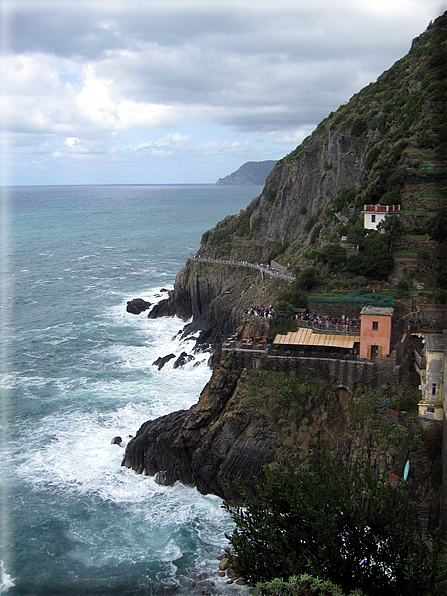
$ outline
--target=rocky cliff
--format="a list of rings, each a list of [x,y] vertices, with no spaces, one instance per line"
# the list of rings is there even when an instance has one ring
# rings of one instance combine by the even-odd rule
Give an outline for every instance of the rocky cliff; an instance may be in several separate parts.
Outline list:
[[[447,12],[432,24],[412,45],[410,52],[372,83],[327,117],[301,145],[278,162],[268,176],[262,193],[237,215],[229,216],[204,233],[198,253],[203,256],[268,264],[272,259],[299,272],[308,262],[304,253],[308,248],[320,249],[323,243],[330,243],[343,252],[341,237],[359,228],[363,232],[362,205],[372,203],[391,204],[402,201],[402,195],[414,179],[418,180],[418,193],[423,192],[423,183],[429,188],[431,202],[438,192],[441,200],[445,178],[446,128],[445,109],[446,79],[445,74]],[[243,273],[236,268],[203,266],[189,263],[179,275],[170,298],[152,311],[149,316],[177,315],[186,320],[193,316],[192,328],[205,330],[204,335],[211,338],[211,343],[218,343],[220,337],[233,331],[244,307],[274,301],[274,289],[259,284],[255,274]],[[352,260],[343,255],[345,277],[368,276],[379,280],[387,276],[393,264],[389,246],[382,243],[384,252],[379,259],[376,254],[369,255],[366,244]],[[324,256],[318,274],[330,281],[333,274],[332,264]],[[373,265],[384,262],[388,261],[385,273]],[[352,240],[359,244],[363,236]]]
[[[203,493],[212,493],[228,499],[233,498],[234,478],[241,477],[248,486],[253,483],[253,476],[262,479],[264,465],[274,462],[279,456],[297,454],[300,462],[305,462],[309,452],[316,439],[333,455],[345,462],[353,461],[360,448],[364,448],[373,466],[382,469],[394,464],[394,452],[378,448],[367,422],[354,420],[355,406],[351,395],[345,388],[334,389],[324,381],[316,381],[292,371],[278,372],[245,369],[236,353],[229,353],[215,368],[212,378],[203,390],[198,403],[189,410],[176,412],[144,424],[128,445],[122,464],[138,472],[156,476],[158,482],[169,485],[177,481],[195,486]]]
[[[284,265],[303,266],[303,249],[320,246],[322,240],[340,244],[340,236],[362,225],[361,212],[364,204],[382,201],[384,205],[400,201],[402,190],[413,178],[438,188],[444,179],[446,142],[445,111],[446,81],[445,77],[447,12],[415,41],[409,54],[325,120],[298,148],[275,165],[260,196],[237,216],[229,216],[203,235],[199,253],[203,256],[267,263],[272,257]],[[226,485],[242,475],[248,483],[254,475],[262,477],[262,466],[275,460],[271,447],[285,455],[297,454],[301,463],[306,460],[309,447],[316,438],[338,459],[350,461],[361,446],[366,449],[371,462],[382,469],[393,464],[393,451],[385,448],[383,442],[386,436],[389,446],[397,446],[407,431],[402,426],[395,433],[387,414],[380,429],[377,410],[383,402],[382,395],[376,395],[367,408],[369,415],[375,412],[376,434],[371,433],[371,419],[356,419],[356,403],[346,389],[340,389],[308,379],[294,371],[265,371],[242,367],[236,352],[216,367],[197,404],[188,411],[178,412],[144,424],[127,447],[123,464],[141,473],[158,474],[158,481],[169,484],[178,481],[196,486],[202,491],[229,497]],[[244,310],[252,306],[273,303],[281,281],[268,279],[263,282],[258,271],[227,265],[212,265],[191,260],[177,276],[174,291],[149,313],[149,317],[177,315],[186,321],[192,318],[184,333],[201,330],[200,344],[212,344],[217,355],[222,338],[238,328]],[[430,172],[424,169],[425,160],[430,160]]]
[[[319,216],[326,205],[342,188],[350,188],[359,182],[363,169],[363,155],[357,150],[358,138],[341,130],[334,130],[329,121],[318,128],[296,151],[277,163],[268,176],[262,194],[253,200],[249,207],[237,217],[233,216],[225,219],[212,230],[204,234],[199,252],[204,255],[243,259],[252,262],[268,262],[270,253],[279,244],[283,247],[298,240],[302,234],[309,236],[308,222]]]
[[[152,309],[148,316],[154,318],[161,316],[177,316],[186,322],[192,318],[192,322],[186,325],[183,332],[185,336],[200,331],[198,345],[202,348],[210,347],[219,352],[223,339],[234,332],[240,324],[243,314],[251,307],[263,304],[271,304],[278,288],[282,282],[268,277],[263,283],[260,272],[251,269],[221,265],[211,266],[205,263],[195,262],[191,260],[176,278],[174,290],[170,292],[170,296]]]

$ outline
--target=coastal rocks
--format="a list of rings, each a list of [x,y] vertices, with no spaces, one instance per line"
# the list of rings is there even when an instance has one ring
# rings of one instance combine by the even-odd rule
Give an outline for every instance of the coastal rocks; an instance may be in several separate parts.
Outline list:
[[[165,316],[177,316],[186,323],[182,333],[183,338],[199,333],[194,352],[209,350],[218,354],[222,343],[222,339],[233,333],[240,323],[241,318],[246,311],[258,303],[267,304],[272,302],[280,281],[270,278],[263,282],[260,273],[253,269],[225,267],[215,267],[201,263],[196,263],[191,260],[177,275],[174,288],[169,294],[169,298],[161,301],[152,308],[148,314],[149,319]]]
[[[189,355],[185,352],[182,352],[182,353],[179,357],[174,364],[174,369],[176,369],[182,366],[195,359],[193,355]]]
[[[176,360],[173,366],[174,370],[182,366],[195,359],[193,355],[189,355],[185,352],[182,352],[180,356]],[[177,358],[175,354],[171,353],[163,357],[160,357],[152,363],[153,366],[157,366],[159,371],[163,368],[166,363],[175,358]]]
[[[239,375],[232,371],[218,370],[213,376],[202,392],[199,402],[189,410],[174,412],[155,420],[144,423],[126,449],[122,464],[138,472],[153,476],[160,472],[157,478],[160,483],[171,485],[178,481],[186,485],[195,485],[202,494],[212,493],[227,499],[235,495],[230,487],[236,477],[241,476],[248,486],[252,486],[254,477],[264,478],[263,465],[274,460],[272,449],[276,446],[277,437],[272,427],[258,411],[255,417],[234,394],[239,381]],[[229,400],[232,407],[227,407]]]
[[[142,312],[149,309],[151,305],[151,303],[146,301],[145,300],[140,298],[137,298],[127,302],[127,304],[126,311],[132,314],[138,315]]]
[[[229,351],[217,364],[197,403],[188,410],[177,411],[157,419],[145,422],[127,445],[122,464],[138,473],[155,476],[158,483],[171,486],[176,482],[195,487],[204,494],[215,494],[228,501],[237,503],[242,499],[233,481],[240,477],[247,488],[253,488],[257,480],[261,482],[265,479],[265,466],[273,465],[278,458],[297,456],[299,465],[306,465],[309,452],[316,440],[332,457],[348,465],[355,461],[361,448],[365,451],[373,469],[389,469],[393,464],[392,455],[378,448],[368,424],[353,426],[354,402],[348,388],[332,388],[325,380],[318,380],[294,370],[278,370],[274,361],[271,370],[260,371],[246,367],[248,363],[244,355]],[[277,391],[277,387],[295,388],[291,394]]]
[[[159,371],[160,370],[161,370],[165,364],[176,357],[175,354],[172,353],[163,357],[159,357],[157,360],[152,363],[153,366],[157,366]]]
[[[123,441],[121,436],[116,436],[112,439],[111,444],[114,445],[121,445]]]

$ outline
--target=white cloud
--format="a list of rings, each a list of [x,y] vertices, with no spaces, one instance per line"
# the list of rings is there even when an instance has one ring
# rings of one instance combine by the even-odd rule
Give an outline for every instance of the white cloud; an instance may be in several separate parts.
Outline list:
[[[307,135],[319,121],[404,55],[417,35],[447,7],[444,0],[286,0],[214,0],[150,0],[64,0],[59,2],[32,0],[3,0],[5,40],[1,64],[2,69],[0,115],[5,150],[19,158],[34,153],[40,163],[45,157],[50,160],[126,159],[132,152],[161,157],[181,156],[187,160],[187,151],[212,158],[227,156],[267,159],[278,158],[279,146],[287,153]],[[195,138],[195,128],[209,129],[206,138]],[[261,134],[267,136],[263,144],[254,141]]]

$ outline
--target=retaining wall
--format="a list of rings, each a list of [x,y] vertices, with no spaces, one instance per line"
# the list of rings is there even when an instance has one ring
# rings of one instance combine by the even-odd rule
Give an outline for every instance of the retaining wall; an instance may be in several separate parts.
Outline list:
[[[395,358],[377,358],[373,360],[348,360],[324,358],[284,356],[270,356],[264,351],[248,350],[236,349],[240,365],[245,368],[258,368],[263,370],[282,371],[287,372],[293,370],[310,377],[314,379],[330,381],[334,386],[366,386],[372,389],[378,389],[386,384],[392,392],[397,392],[400,378],[400,365],[396,364]],[[225,353],[231,349],[223,349]]]

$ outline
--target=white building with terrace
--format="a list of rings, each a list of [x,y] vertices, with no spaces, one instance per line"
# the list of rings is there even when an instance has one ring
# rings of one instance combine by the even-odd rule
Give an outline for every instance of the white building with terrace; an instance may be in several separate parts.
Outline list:
[[[401,205],[383,205],[371,204],[369,205],[364,205],[364,209],[362,212],[364,216],[364,228],[371,230],[377,230],[378,224],[384,221],[388,216],[393,215],[401,215]]]

